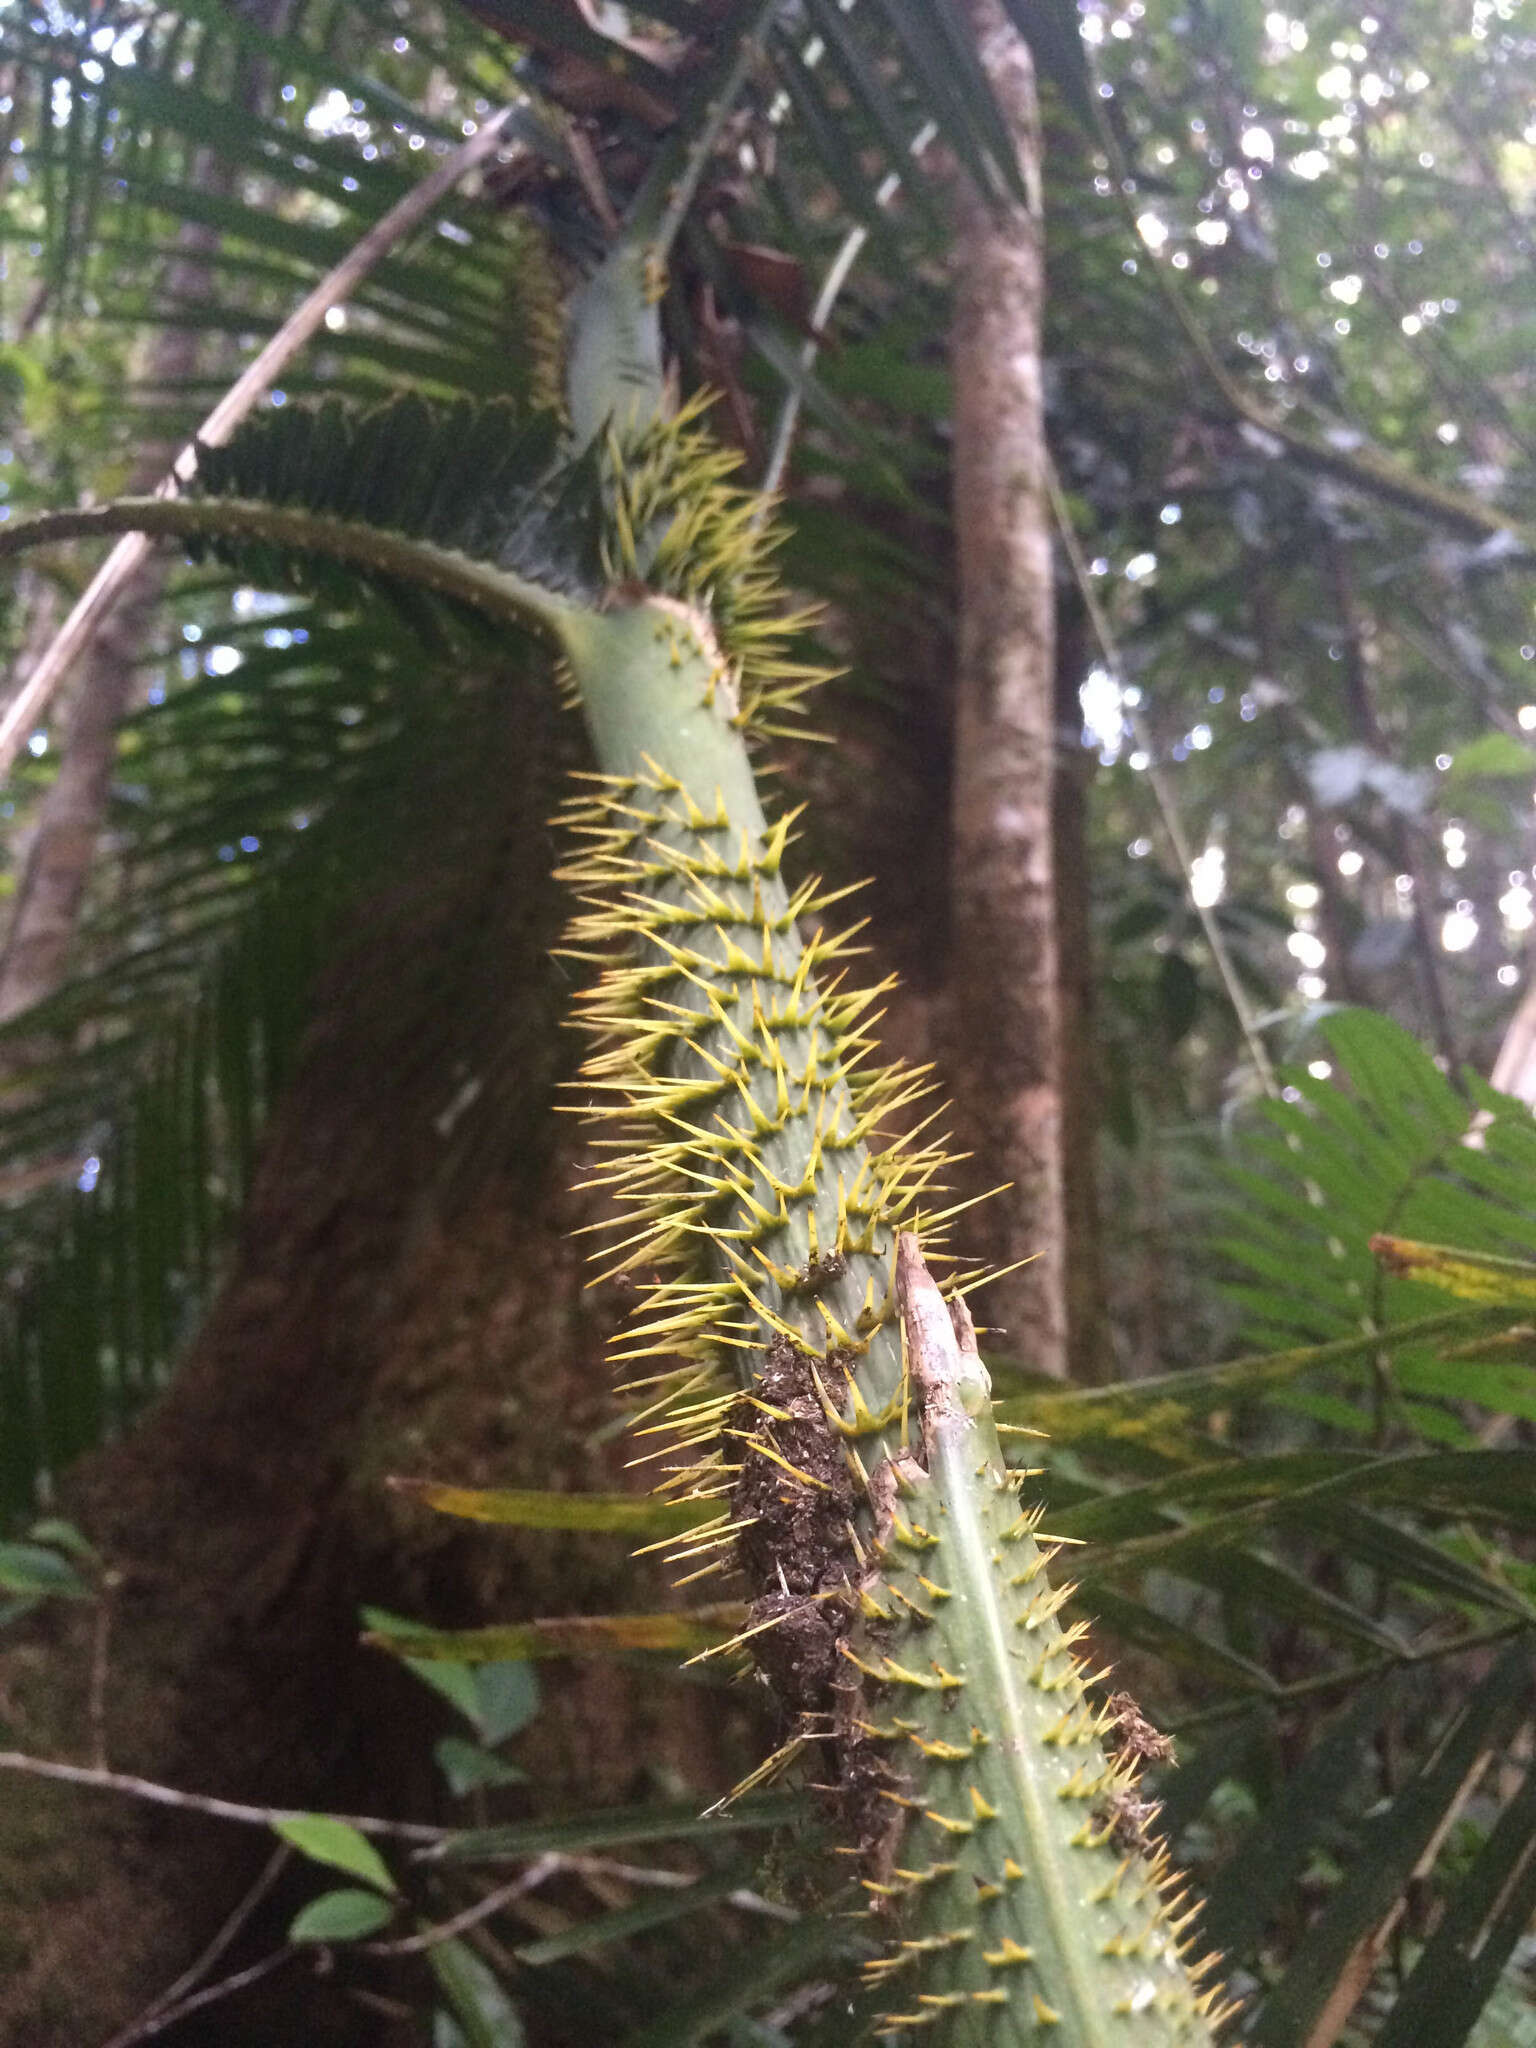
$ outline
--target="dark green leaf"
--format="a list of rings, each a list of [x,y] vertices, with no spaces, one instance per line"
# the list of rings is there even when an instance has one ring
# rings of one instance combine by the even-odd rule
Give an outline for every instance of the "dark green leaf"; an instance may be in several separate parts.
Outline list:
[[[0,1591],[23,1596],[59,1596],[78,1599],[92,1598],[91,1589],[57,1551],[32,1544],[0,1543]]]
[[[365,1938],[378,1932],[393,1916],[394,1908],[391,1902],[374,1891],[344,1888],[322,1894],[303,1907],[289,1926],[288,1938],[291,1943],[343,1943]]]
[[[439,1990],[459,2029],[465,2048],[524,2048],[526,2036],[517,2012],[486,1963],[460,1939],[437,1942],[427,1952]]]
[[[1530,1686],[1531,1646],[1524,1640],[1508,1650],[1468,1700],[1432,1757],[1386,1806],[1362,1824],[1355,1854],[1319,1917],[1307,1931],[1280,1980],[1265,2000],[1249,2037],[1264,2048],[1286,2048],[1306,2038],[1359,1943],[1380,1925],[1440,1830],[1518,1714]]]
[[[1469,2038],[1518,1940],[1528,1933],[1536,1896],[1536,1771],[1528,1771],[1518,1791],[1505,1807],[1471,1867],[1462,1878],[1434,1934],[1419,1957],[1376,2039],[1377,2048],[1419,2048],[1419,2044],[1434,2043],[1436,2048],[1457,2048]]]
[[[538,1674],[528,1662],[509,1660],[478,1665],[473,1673],[477,1723],[482,1741],[491,1746],[501,1743],[523,1728],[538,1713],[540,1698]]]
[[[463,1797],[469,1792],[527,1782],[527,1774],[478,1745],[458,1737],[442,1737],[433,1748],[433,1755],[455,1797]]]

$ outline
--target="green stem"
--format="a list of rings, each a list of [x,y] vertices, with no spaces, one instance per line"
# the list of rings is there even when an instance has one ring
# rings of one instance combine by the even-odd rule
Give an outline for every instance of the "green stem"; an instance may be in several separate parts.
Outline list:
[[[669,253],[691,207],[699,185],[782,0],[744,0],[737,13],[745,25],[728,24],[718,31],[722,52],[709,88],[692,102],[699,110],[696,127],[677,131],[664,141],[629,209],[621,236],[571,303],[566,384],[575,447],[584,449],[606,428],[638,427],[663,417],[668,409],[659,310]]]
[[[712,1350],[721,1329],[752,1329],[756,1346],[782,1328],[815,1352],[859,1346],[858,1386],[871,1408],[886,1408],[901,1386],[901,1350],[886,1308],[893,1239],[888,1178],[866,1144],[868,1123],[846,1064],[840,1011],[819,991],[814,970],[846,951],[842,937],[819,930],[803,942],[799,922],[821,906],[813,892],[792,899],[780,871],[785,835],[767,826],[724,666],[701,615],[651,602],[626,611],[568,618],[564,638],[601,771],[618,781],[620,802],[599,796],[586,827],[597,848],[569,871],[571,879],[610,892],[632,882],[645,888],[618,909],[597,911],[577,928],[584,942],[630,935],[639,945],[618,989],[599,985],[597,1023],[641,1025],[648,1015],[646,1083],[671,1084],[660,1111],[635,1130],[636,1154],[612,1174],[631,1193],[664,1168],[698,1176],[640,1209],[673,1252],[688,1237],[708,1262],[715,1291],[698,1297],[691,1329],[673,1330],[658,1352]],[[847,1270],[811,1288],[791,1277],[814,1256],[842,1245]],[[625,1106],[645,1089],[619,1065],[602,1092]],[[656,1321],[683,1313],[682,1301],[658,1295]],[[644,1267],[648,1253],[640,1247],[624,1263]],[[746,1352],[732,1386],[751,1377]],[[642,1355],[643,1331],[626,1355]]]
[[[297,507],[238,498],[125,498],[106,505],[49,512],[0,526],[0,560],[49,543],[138,532],[154,537],[263,543],[302,555],[316,555],[382,577],[397,579],[468,605],[500,621],[522,627],[559,644],[580,609],[546,589],[511,572],[407,535]]]
[[[1209,2048],[1215,1993],[1201,1993],[1163,1896],[1167,1865],[1145,1837],[1133,1755],[1118,1741],[1119,1715],[1093,1703],[1036,1534],[1038,1513],[1021,1511],[991,1417],[990,1391],[962,1303],[950,1313],[907,1230],[941,1235],[931,1208],[948,1156],[915,1131],[876,1150],[881,1132],[928,1089],[920,1078],[867,1067],[872,998],[840,986],[851,937],[821,922],[833,900],[812,884],[791,894],[781,874],[789,820],[770,827],[760,803],[743,732],[751,704],[770,699],[785,630],[748,629],[751,593],[766,607],[754,504],[712,497],[707,462],[694,453],[696,485],[667,496],[641,488],[665,441],[659,361],[620,381],[659,340],[635,248],[620,246],[590,286],[576,325],[571,407],[578,434],[595,435],[627,390],[634,434],[615,433],[611,512],[627,577],[675,572],[691,603],[657,593],[563,621],[562,634],[600,769],[567,818],[586,846],[565,872],[586,906],[572,927],[572,952],[606,965],[577,1018],[598,1043],[580,1078],[610,1161],[597,1178],[616,1197],[610,1271],[638,1274],[642,1308],[614,1347],[664,1470],[659,1491],[718,1503],[719,1522],[689,1532],[678,1555],[689,1577],[739,1567],[752,1597],[745,1643],[777,1691],[798,1743],[812,1743],[893,1944],[870,1971],[874,2029],[886,2037],[921,2028],[925,2048],[1024,2048],[1044,2031],[1057,2048]]]

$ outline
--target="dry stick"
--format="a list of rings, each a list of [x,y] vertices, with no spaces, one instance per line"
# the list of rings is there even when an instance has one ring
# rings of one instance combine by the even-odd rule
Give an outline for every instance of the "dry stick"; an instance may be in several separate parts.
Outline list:
[[[411,1936],[389,1941],[362,1944],[364,1952],[374,1957],[393,1957],[420,1953],[455,1938],[493,1916],[508,1904],[565,1868],[565,1860],[555,1851],[540,1857],[525,1870],[446,1921],[434,1924]]]
[[[810,316],[811,336],[800,349],[800,369],[807,378],[815,367],[824,333],[837,299],[869,237],[869,229],[857,224],[847,234],[828,269]],[[787,393],[776,424],[773,443],[761,486],[765,503],[757,515],[759,522],[766,514],[766,500],[782,486],[803,402],[803,386],[795,385]],[[902,176],[892,169],[878,186],[875,197],[877,206],[883,209],[890,205],[902,187]],[[914,160],[920,159],[938,133],[934,123],[925,121],[907,147]]]
[[[269,1827],[310,1816],[308,1809],[254,1806],[187,1792],[131,1775],[34,1757],[21,1752],[0,1751],[0,1769],[117,1793],[166,1806],[251,1825]],[[435,1843],[452,1838],[463,1830],[368,1816],[333,1814],[326,1817],[341,1821],[363,1833],[422,1843]]]
[[[198,445],[221,446],[279,374],[321,326],[328,312],[348,298],[367,275],[420,223],[465,176],[501,146],[502,130],[513,109],[504,107],[376,223],[292,313],[203,422],[193,441],[182,449],[155,495],[172,496],[196,473]],[[150,550],[151,542],[142,534],[130,534],[117,543],[78,600],[62,628],[0,717],[0,778],[7,773],[26,733],[96,633],[126,584]]]
[[[286,1843],[279,1845],[241,1901],[197,1958],[130,2026],[111,2037],[102,2048],[132,2048],[132,2044],[149,2037],[166,2023],[165,2017],[204,1978],[236,1938],[294,1854]]]
[[[1254,1013],[1212,909],[1200,901],[1194,887],[1194,861],[1173,794],[1155,754],[1150,733],[1141,717],[1133,709],[1129,720],[1136,743],[1146,756],[1148,779],[1165,829],[1222,984],[1242,1032],[1265,1092],[1273,1098],[1279,1094],[1277,1078]],[[1102,656],[1117,683],[1124,673],[1113,630],[1093,588],[1055,467],[1048,453],[1045,459],[1047,489],[1057,527]]]

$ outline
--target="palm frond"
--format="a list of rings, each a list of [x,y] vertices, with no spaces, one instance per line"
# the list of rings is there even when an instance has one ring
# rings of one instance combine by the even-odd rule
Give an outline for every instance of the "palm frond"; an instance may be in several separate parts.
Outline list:
[[[602,585],[600,450],[572,463],[562,462],[561,429],[553,414],[524,418],[509,406],[474,407],[465,401],[445,411],[409,395],[361,416],[332,400],[314,409],[289,407],[257,419],[224,447],[201,453],[196,493],[293,507],[409,536],[512,573],[561,594],[591,603]]]

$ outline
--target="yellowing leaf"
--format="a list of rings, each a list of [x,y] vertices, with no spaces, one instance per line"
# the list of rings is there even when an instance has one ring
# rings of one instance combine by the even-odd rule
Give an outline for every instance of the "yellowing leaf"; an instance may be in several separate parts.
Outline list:
[[[391,1489],[446,1515],[514,1527],[574,1530],[656,1537],[682,1533],[724,1515],[719,1501],[663,1501],[635,1495],[563,1493],[531,1490],[477,1490],[426,1480],[394,1477],[386,1481]]]
[[[402,1632],[372,1630],[363,1637],[364,1642],[414,1660],[443,1659],[464,1663],[563,1656],[599,1656],[638,1651],[669,1651],[690,1654],[719,1645],[738,1632],[747,1615],[742,1603],[726,1602],[687,1612],[551,1618],[528,1623],[449,1631],[414,1628]]]
[[[1389,1273],[1426,1282],[1465,1300],[1516,1305],[1536,1304],[1536,1263],[1379,1235],[1371,1238],[1369,1247]]]

